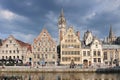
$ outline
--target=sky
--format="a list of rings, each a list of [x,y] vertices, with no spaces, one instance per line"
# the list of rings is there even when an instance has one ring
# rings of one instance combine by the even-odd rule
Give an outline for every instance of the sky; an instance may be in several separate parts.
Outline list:
[[[73,26],[75,31],[80,31],[81,37],[81,41],[83,38],[83,34],[88,30],[90,30],[93,34],[95,36],[100,39],[103,39],[108,36],[110,25],[112,25],[112,27],[113,31],[116,36],[120,36],[120,0],[0,0],[0,38],[3,39],[7,38],[9,35],[13,35],[16,38],[25,42],[29,43],[33,43],[34,38],[36,38],[40,33],[43,28],[46,28],[54,40],[57,42],[59,41],[58,38],[58,24],[57,26],[59,16],[62,8],[63,8],[65,17],[67,22],[67,26]]]

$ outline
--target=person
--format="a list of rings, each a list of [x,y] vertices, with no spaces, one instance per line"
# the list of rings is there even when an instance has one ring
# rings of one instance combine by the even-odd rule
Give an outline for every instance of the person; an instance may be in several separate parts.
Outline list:
[[[5,65],[3,63],[2,68],[5,68]]]

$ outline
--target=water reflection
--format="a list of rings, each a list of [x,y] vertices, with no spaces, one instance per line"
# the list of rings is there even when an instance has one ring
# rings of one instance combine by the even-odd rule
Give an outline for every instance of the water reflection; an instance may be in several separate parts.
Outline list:
[[[119,77],[120,74],[103,74],[89,73],[0,73],[0,80],[120,80],[120,75]]]

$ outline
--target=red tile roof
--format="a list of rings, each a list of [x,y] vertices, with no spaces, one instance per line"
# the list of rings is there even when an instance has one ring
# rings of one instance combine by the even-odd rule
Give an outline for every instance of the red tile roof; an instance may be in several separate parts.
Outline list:
[[[28,43],[23,42],[19,40],[15,39],[20,45],[22,47],[26,47],[31,45]]]
[[[28,50],[32,51],[31,45],[28,43],[23,42],[19,40],[15,39],[21,47],[27,47],[27,51]]]

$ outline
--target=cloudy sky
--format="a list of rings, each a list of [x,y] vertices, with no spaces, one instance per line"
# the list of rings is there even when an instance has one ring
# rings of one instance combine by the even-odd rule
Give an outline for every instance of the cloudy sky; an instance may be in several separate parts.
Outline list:
[[[4,39],[6,38],[10,35],[12,35],[16,38],[25,42],[27,42],[32,43],[34,38],[37,37],[43,28],[46,28],[53,38],[57,41],[58,35],[58,28],[57,24],[58,18],[60,14],[62,7],[64,10],[64,14],[67,21],[67,25],[70,26],[74,26],[74,30],[76,31],[79,30],[81,34],[81,40],[83,36],[83,33],[87,30],[93,31],[91,32],[100,39],[102,39],[108,35],[110,25],[114,26],[113,27],[113,30],[116,36],[120,36],[120,0],[0,0],[0,38]]]

